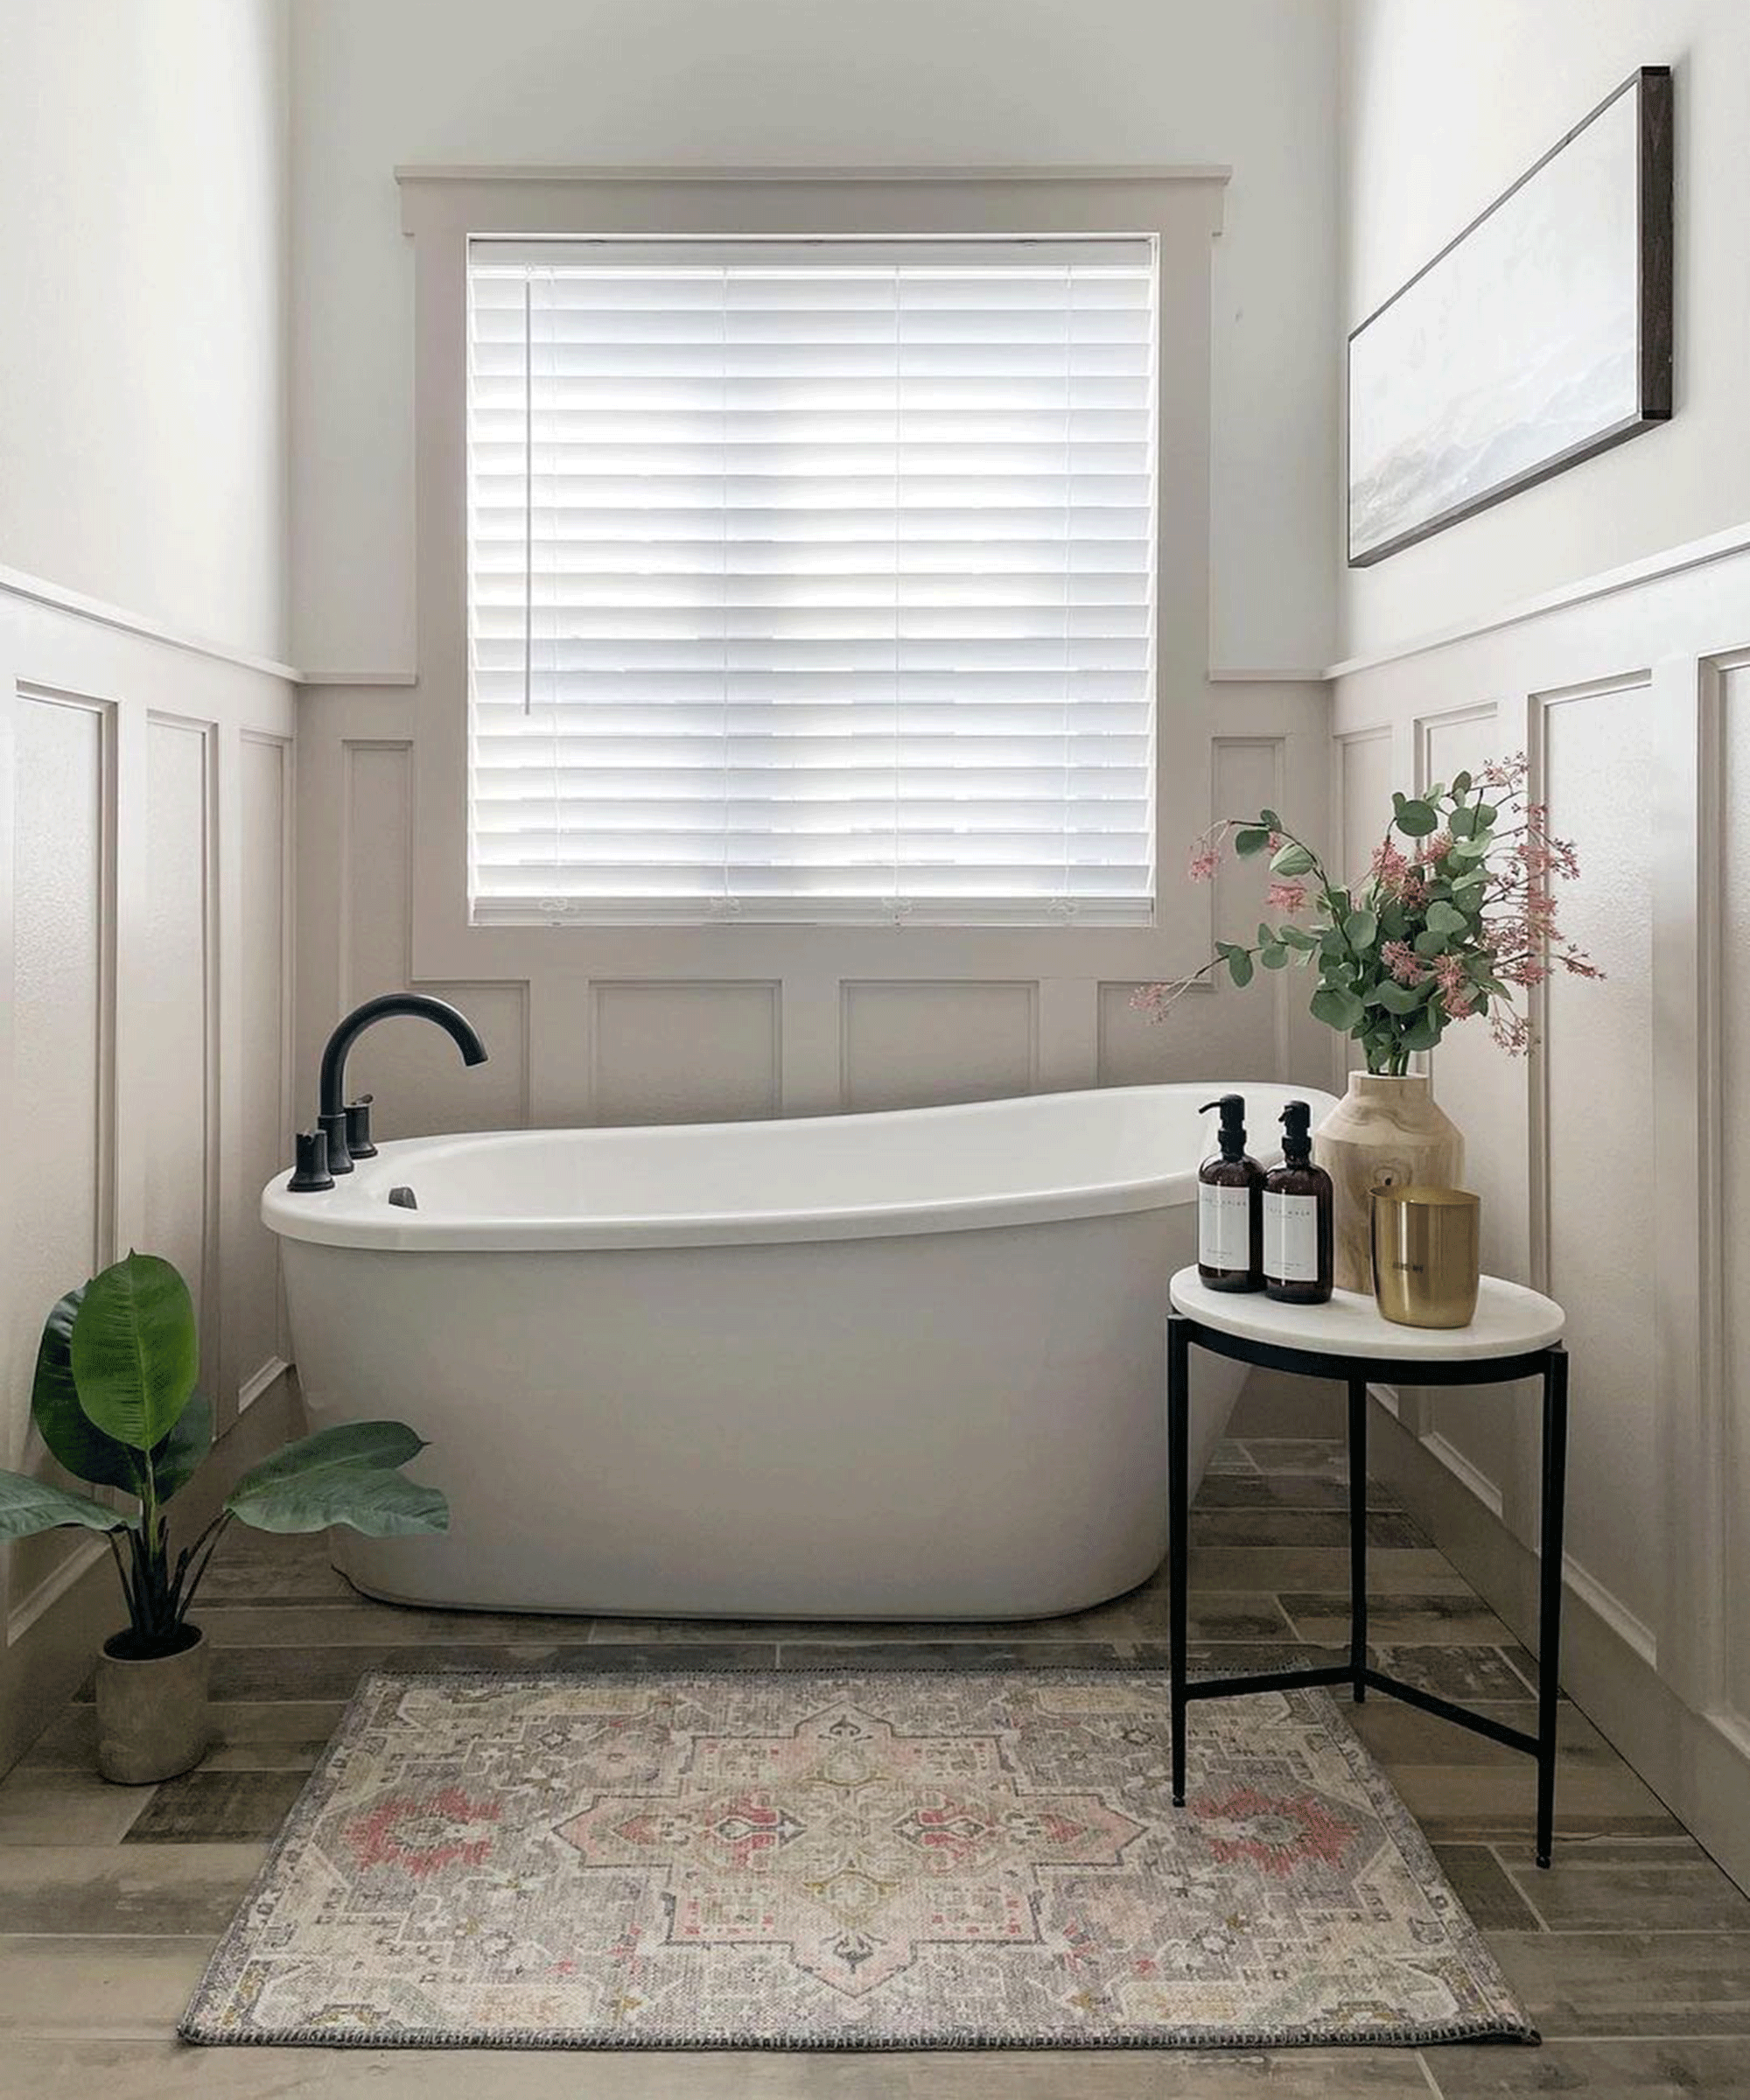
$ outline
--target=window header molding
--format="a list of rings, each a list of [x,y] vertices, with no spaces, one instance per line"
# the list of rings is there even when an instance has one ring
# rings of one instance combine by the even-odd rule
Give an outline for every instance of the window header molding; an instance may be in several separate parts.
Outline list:
[[[396,165],[393,174],[398,185],[552,183],[658,184],[941,184],[970,182],[1039,185],[1054,183],[1176,183],[1226,186],[1233,177],[1231,166],[1222,164],[1123,164],[1008,166],[864,166],[860,167],[536,164],[412,164]]]
[[[843,168],[430,167],[397,170],[404,234],[526,239],[697,235],[861,237],[874,235],[1161,234],[1172,227],[1203,241],[1220,234],[1228,171],[1224,167],[1110,165],[1082,168]]]

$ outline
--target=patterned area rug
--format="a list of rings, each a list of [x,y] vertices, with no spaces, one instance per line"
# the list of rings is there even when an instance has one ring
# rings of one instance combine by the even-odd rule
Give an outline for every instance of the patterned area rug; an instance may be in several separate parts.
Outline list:
[[[180,2031],[193,2042],[528,2047],[1245,2047],[1536,2037],[1404,1806],[1323,1692],[1263,1695],[1194,1708],[1189,1801],[1170,1805],[1166,1676],[1123,1670],[373,1676],[366,1680],[200,1984]]]

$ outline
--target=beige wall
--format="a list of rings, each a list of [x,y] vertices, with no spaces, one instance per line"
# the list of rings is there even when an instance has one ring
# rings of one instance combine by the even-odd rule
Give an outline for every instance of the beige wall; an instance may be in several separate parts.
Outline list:
[[[1750,394],[1743,384],[1745,345],[1750,339],[1750,272],[1744,264],[1743,140],[1750,125],[1750,8],[1732,0],[1344,0],[1340,216],[1344,290],[1339,332],[1348,332],[1392,293],[1639,66],[1669,63],[1676,75],[1676,417],[1670,422],[1370,568],[1347,572],[1340,612],[1340,658],[1369,654],[1724,528],[1750,517]]]
[[[184,631],[268,658],[285,654],[284,277],[286,261],[285,22],[282,0],[0,0],[0,570],[20,570]]]
[[[1741,376],[1750,314],[1742,236],[1742,136],[1750,115],[1750,14],[1732,0],[1348,0],[1345,9],[1343,222],[1346,322],[1352,326],[1638,64],[1673,64],[1677,104],[1677,391],[1674,422],[1345,580],[1348,647],[1368,653],[1334,685],[1335,827],[1356,857],[1382,829],[1389,791],[1524,748],[1556,833],[1578,841],[1584,874],[1564,895],[1565,927],[1608,972],[1603,984],[1564,978],[1540,1002],[1536,1050],[1521,1064],[1459,1030],[1434,1058],[1436,1089],[1468,1138],[1468,1176],[1485,1198],[1486,1264],[1550,1290],[1569,1309],[1573,1368],[1567,1683],[1589,1712],[1740,1879],[1750,1868],[1750,1371],[1736,1312],[1749,1290],[1741,1122],[1750,884],[1742,807],[1750,762],[1750,430]],[[1396,1458],[1440,1539],[1516,1625],[1530,1630],[1538,1435],[1533,1394],[1400,1394]]]
[[[1248,933],[1258,918],[1256,870],[1208,892],[1180,879],[1187,841],[1218,813],[1273,805],[1321,814],[1326,805],[1326,701],[1321,687],[1292,681],[1213,683],[1208,675],[1210,256],[1225,185],[1189,175],[1162,181],[663,182],[411,180],[403,186],[417,259],[420,676],[410,690],[323,687],[300,703],[300,1070],[309,1070],[335,1017],[357,998],[411,981],[459,1000],[488,1037],[493,1062],[467,1073],[429,1028],[395,1023],[360,1046],[356,1080],[380,1096],[379,1125],[388,1135],[480,1124],[622,1122],[815,1113],[1167,1078],[1326,1080],[1328,1048],[1281,978],[1187,998],[1166,1026],[1153,1028],[1128,1004],[1134,985],[1204,962],[1213,932]],[[1160,232],[1163,287],[1158,395],[1162,459],[1157,662],[1162,922],[1153,929],[734,926],[471,928],[467,922],[464,812],[466,670],[462,522],[463,232],[606,232],[683,225],[693,230],[1092,230],[1121,225]]]
[[[275,1248],[255,1215],[258,1188],[284,1159],[288,1126],[294,784],[292,689],[258,662],[281,646],[284,519],[281,374],[283,21],[271,0],[0,0],[0,250],[7,258],[0,327],[0,1466],[48,1465],[29,1419],[30,1382],[42,1319],[58,1295],[132,1246],[168,1255],[191,1280],[201,1321],[204,1383],[234,1455],[284,1425],[285,1370]],[[92,1645],[122,1617],[105,1547],[88,1533],[56,1532],[0,1551],[0,1768],[89,1667]]]
[[[392,174],[397,164],[850,167],[1222,163],[1234,167],[1224,232],[1215,254],[1213,357],[1197,388],[1214,398],[1209,662],[1246,671],[1319,668],[1331,660],[1334,580],[1335,183],[1335,0],[298,0],[293,10],[295,262],[293,313],[295,653],[299,662],[337,682],[415,664],[412,271]]]

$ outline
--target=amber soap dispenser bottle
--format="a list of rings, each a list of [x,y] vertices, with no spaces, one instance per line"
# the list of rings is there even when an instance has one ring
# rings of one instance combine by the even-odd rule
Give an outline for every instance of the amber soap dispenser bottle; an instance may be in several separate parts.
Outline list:
[[[1289,1102],[1282,1116],[1284,1162],[1264,1177],[1262,1199],[1264,1285],[1267,1297],[1285,1303],[1314,1305],[1327,1302],[1332,1294],[1334,1188],[1329,1173],[1311,1162],[1310,1105],[1299,1101]]]
[[[1265,1178],[1258,1162],[1245,1152],[1244,1097],[1230,1094],[1203,1107],[1220,1109],[1218,1150],[1200,1169],[1198,1199],[1198,1270],[1200,1280],[1213,1290],[1235,1292],[1256,1291],[1263,1286],[1261,1194]]]

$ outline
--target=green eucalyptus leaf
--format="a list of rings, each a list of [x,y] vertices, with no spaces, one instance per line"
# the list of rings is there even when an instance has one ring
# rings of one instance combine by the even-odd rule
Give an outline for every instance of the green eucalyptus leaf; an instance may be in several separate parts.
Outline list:
[[[1288,950],[1279,943],[1266,944],[1260,949],[1258,959],[1263,967],[1268,970],[1281,970],[1288,962]]]
[[[1265,808],[1258,812],[1258,824],[1269,830],[1280,830],[1282,820],[1278,813],[1272,809]]]
[[[32,1417],[48,1451],[68,1472],[87,1482],[117,1487],[136,1495],[140,1487],[137,1456],[124,1445],[95,1426],[80,1405],[71,1361],[71,1338],[74,1320],[87,1287],[82,1285],[61,1298],[47,1316],[40,1340],[32,1395]]]
[[[1461,770],[1454,778],[1451,785],[1451,792],[1456,797],[1467,794],[1473,784],[1472,775],[1467,771]]]
[[[1238,830],[1234,836],[1234,844],[1238,856],[1249,858],[1264,850],[1268,846],[1270,836],[1270,830],[1249,827]]]
[[[1310,953],[1320,945],[1316,937],[1299,927],[1284,924],[1278,929],[1277,937],[1279,942],[1302,954]]]
[[[1389,981],[1379,987],[1379,1004],[1390,1012],[1400,1016],[1414,1012],[1424,1004],[1432,986],[1411,986]]]
[[[1499,814],[1497,807],[1480,802],[1475,808],[1476,826],[1479,832],[1491,829],[1496,821]]]
[[[193,1394],[174,1427],[150,1454],[156,1494],[160,1502],[168,1500],[186,1486],[212,1449],[213,1441],[213,1413],[210,1402],[199,1390]]]
[[[1243,988],[1251,983],[1254,973],[1252,956],[1242,947],[1230,947],[1227,953],[1226,958],[1232,983],[1237,987]]]
[[[1438,813],[1426,802],[1417,799],[1404,802],[1395,813],[1396,828],[1408,836],[1418,837],[1431,835],[1439,827]]]
[[[149,1452],[174,1428],[193,1392],[198,1362],[198,1342],[193,1310],[186,1285],[172,1264],[158,1257],[132,1253],[91,1280],[75,1315],[70,1338],[71,1361],[80,1406],[89,1419],[106,1434],[136,1451]]]
[[[1466,805],[1454,808],[1447,819],[1447,828],[1455,840],[1473,836],[1476,829],[1476,811],[1470,806]]]
[[[1480,833],[1471,836],[1455,839],[1447,859],[1460,864],[1482,859],[1488,852],[1492,842],[1485,836]]]
[[[1345,938],[1351,948],[1358,950],[1370,948],[1378,934],[1378,920],[1376,914],[1369,910],[1359,910],[1350,914],[1345,920],[1344,928]]]
[[[1453,904],[1444,900],[1436,900],[1430,905],[1426,914],[1426,924],[1429,930],[1445,934],[1453,934],[1464,932],[1468,927],[1467,916]]]
[[[0,1472],[0,1540],[18,1539],[55,1528],[78,1526],[105,1533],[126,1529],[126,1521],[120,1514],[93,1499],[19,1474]]]
[[[1362,999],[1351,991],[1326,984],[1313,994],[1309,1006],[1313,1017],[1328,1026],[1346,1032],[1354,1030],[1366,1016]]]
[[[1412,943],[1415,952],[1419,956],[1430,959],[1447,953],[1448,936],[1431,928],[1418,934]]]
[[[1269,864],[1272,872],[1284,878],[1292,878],[1306,873],[1315,866],[1314,857],[1306,848],[1294,841],[1287,841],[1272,857]]]
[[[1434,781],[1424,790],[1419,799],[1432,806],[1438,803],[1446,794],[1446,784],[1443,781]]]
[[[1411,1052],[1432,1048],[1438,1041],[1446,1026],[1446,1017],[1443,1009],[1431,1003],[1424,1007],[1404,1032],[1403,1042]]]

